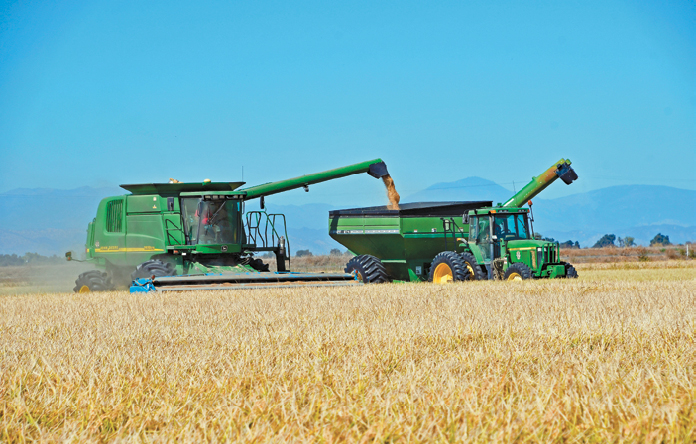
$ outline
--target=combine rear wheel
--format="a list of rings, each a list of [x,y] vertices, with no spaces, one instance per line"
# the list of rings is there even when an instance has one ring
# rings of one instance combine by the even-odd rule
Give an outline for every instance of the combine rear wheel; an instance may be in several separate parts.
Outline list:
[[[456,281],[460,281],[469,280],[470,272],[465,262],[460,255],[451,251],[446,251],[436,255],[431,265],[428,280],[435,283],[442,284],[450,283]]]
[[[468,271],[469,275],[466,280],[480,280],[484,279],[484,274],[481,268],[478,264],[473,254],[469,253],[463,253],[459,255]]]
[[[514,263],[507,269],[504,275],[504,280],[514,281],[530,279],[532,278],[532,273],[529,267],[522,263]]]
[[[111,279],[107,273],[96,270],[92,270],[81,274],[75,282],[74,292],[79,293],[85,293],[97,291],[109,291],[114,289]]]
[[[355,273],[360,281],[366,284],[377,283],[384,283],[390,280],[385,268],[381,261],[376,257],[369,255],[358,255],[360,256],[353,257],[347,264],[344,271],[347,273]]]
[[[173,276],[176,274],[174,265],[170,263],[154,259],[156,260],[149,260],[137,266],[135,271],[131,275],[132,280],[144,278],[149,278],[153,276],[158,277]]]

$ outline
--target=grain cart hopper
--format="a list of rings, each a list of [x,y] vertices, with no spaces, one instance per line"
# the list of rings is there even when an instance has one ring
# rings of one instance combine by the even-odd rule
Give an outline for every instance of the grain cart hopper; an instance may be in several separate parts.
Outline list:
[[[117,286],[131,285],[131,291],[231,288],[254,288],[266,286],[323,285],[351,285],[356,282],[354,276],[346,273],[324,274],[291,273],[285,269],[290,253],[284,214],[270,214],[265,211],[245,211],[245,202],[259,197],[263,210],[265,196],[303,187],[307,192],[310,185],[354,174],[367,173],[377,178],[387,175],[386,165],[379,159],[318,173],[246,188],[242,182],[162,183],[122,185],[130,194],[105,198],[99,205],[96,217],[88,226],[86,248],[87,260],[94,263],[98,269],[81,274],[76,281],[75,291],[82,292],[113,289]],[[270,273],[268,266],[253,255],[261,252],[275,252],[278,272]]]
[[[494,207],[490,201],[457,202],[425,202],[404,204],[396,211],[384,206],[331,211],[329,215],[329,235],[357,255],[348,262],[345,272],[354,272],[365,283],[377,283],[391,281],[432,281],[440,283],[463,280],[577,277],[576,270],[569,264],[559,260],[559,244],[534,239],[531,228],[531,199],[560,177],[568,185],[578,178],[569,160],[561,159],[539,176],[535,177],[508,201]],[[520,207],[529,201],[530,209]]]

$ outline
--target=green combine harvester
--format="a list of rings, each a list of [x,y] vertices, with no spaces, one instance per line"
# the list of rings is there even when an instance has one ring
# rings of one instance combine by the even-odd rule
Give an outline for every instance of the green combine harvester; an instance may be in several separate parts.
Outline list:
[[[307,192],[310,185],[354,174],[368,173],[377,179],[389,175],[385,164],[380,158],[346,167],[241,189],[245,182],[164,183],[121,185],[129,194],[105,198],[100,202],[95,219],[88,225],[86,247],[87,261],[94,263],[98,269],[82,273],[76,280],[75,292],[106,291],[130,285],[131,291],[255,288],[268,287],[347,285],[360,284],[352,273],[295,273],[287,271],[286,263],[291,255],[284,214],[270,214],[265,211],[264,197],[293,189],[304,188]],[[277,272],[269,272],[269,267],[253,255],[270,251],[276,256]],[[259,198],[262,211],[245,211],[245,202]],[[71,253],[66,253],[67,260],[73,259]]]
[[[357,256],[349,261],[345,269],[346,273],[354,273],[363,283],[379,283],[393,281],[429,281],[439,283],[458,281],[493,279],[518,280],[536,278],[574,278],[578,276],[574,266],[560,260],[560,251],[558,243],[539,240],[533,236],[530,200],[559,178],[568,185],[578,178],[569,160],[561,159],[539,176],[535,177],[523,188],[505,203],[493,206],[491,201],[457,202],[426,202],[403,204],[397,211],[384,206],[331,211],[329,215],[329,235]],[[527,202],[530,208],[521,208]]]

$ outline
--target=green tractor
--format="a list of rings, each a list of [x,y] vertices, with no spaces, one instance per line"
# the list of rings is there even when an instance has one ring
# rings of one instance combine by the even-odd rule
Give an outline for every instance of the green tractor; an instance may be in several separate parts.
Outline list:
[[[328,171],[241,189],[243,182],[162,183],[122,185],[130,194],[105,198],[100,202],[96,217],[88,224],[86,250],[87,261],[94,263],[98,269],[82,273],[76,280],[75,292],[104,291],[130,285],[131,291],[250,288],[307,285],[351,285],[357,281],[352,274],[294,273],[287,271],[286,263],[291,255],[284,214],[267,214],[263,197],[297,188],[307,189],[310,185],[354,174],[367,173],[378,179],[389,174],[381,158]],[[268,265],[254,255],[266,252],[274,252],[278,271],[270,274]],[[262,211],[245,211],[245,202],[259,198]],[[71,253],[66,253],[67,260],[73,259]]]
[[[356,274],[364,283],[378,283],[392,281],[429,281],[440,283],[459,281],[493,279],[518,280],[537,278],[576,278],[578,274],[573,266],[560,260],[560,251],[558,243],[539,240],[533,236],[530,200],[559,178],[568,185],[578,178],[569,160],[561,159],[539,176],[535,177],[522,189],[506,202],[494,207],[490,201],[459,202],[424,202],[405,204],[395,211],[384,206],[331,211],[329,217],[329,235],[357,255],[347,263],[345,271]],[[529,203],[529,208],[521,208],[525,203]]]

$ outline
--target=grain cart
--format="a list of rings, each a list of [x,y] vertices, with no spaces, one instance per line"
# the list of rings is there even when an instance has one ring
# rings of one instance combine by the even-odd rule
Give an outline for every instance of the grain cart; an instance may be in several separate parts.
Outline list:
[[[534,239],[531,224],[531,199],[560,177],[568,185],[578,178],[569,160],[561,159],[539,176],[535,177],[507,202],[493,206],[491,201],[443,202],[424,202],[404,204],[396,211],[384,206],[331,211],[329,215],[329,235],[357,255],[348,262],[345,271],[353,273],[365,283],[378,283],[390,281],[430,281],[441,283],[455,281],[489,279],[517,279],[578,277],[574,267],[560,260],[558,243]],[[521,208],[528,201],[530,208]]]
[[[310,185],[354,174],[367,173],[377,178],[387,176],[387,168],[381,158],[320,173],[244,188],[242,182],[164,183],[122,185],[130,194],[105,198],[100,202],[96,217],[88,226],[86,248],[87,260],[94,263],[98,269],[81,274],[76,281],[75,292],[83,292],[113,289],[118,286],[131,284],[131,291],[250,288],[269,286],[322,285],[353,285],[356,281],[352,274],[294,273],[285,270],[291,254],[284,214],[270,214],[265,211],[245,211],[245,203],[252,199],[260,199],[260,208],[264,209],[264,196],[303,187],[307,192]],[[262,252],[275,253],[278,272],[270,273],[268,266],[253,256]]]

